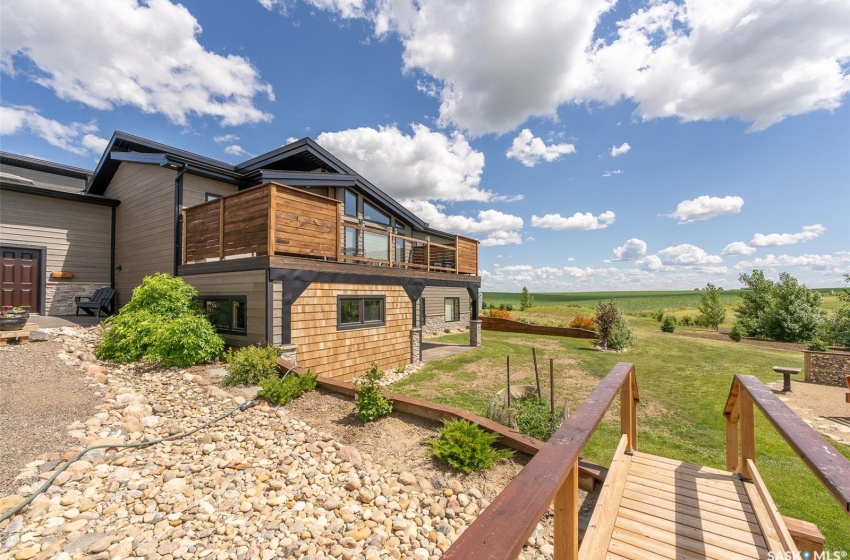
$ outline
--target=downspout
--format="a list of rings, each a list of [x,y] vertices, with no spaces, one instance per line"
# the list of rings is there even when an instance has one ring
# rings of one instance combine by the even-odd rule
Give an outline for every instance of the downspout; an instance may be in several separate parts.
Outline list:
[[[183,163],[177,173],[174,184],[174,247],[175,247],[173,263],[173,276],[178,276],[178,268],[182,262],[182,234],[183,222],[182,217],[183,195],[183,177],[186,171],[187,165]]]
[[[111,235],[110,258],[110,287],[115,290],[115,271],[116,249],[116,223],[117,207],[112,205],[111,210]]]

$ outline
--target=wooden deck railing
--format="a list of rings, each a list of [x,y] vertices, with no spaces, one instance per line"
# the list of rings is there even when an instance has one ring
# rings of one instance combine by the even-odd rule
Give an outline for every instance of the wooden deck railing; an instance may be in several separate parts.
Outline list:
[[[339,261],[374,264],[383,266],[460,274],[478,274],[478,240],[455,236],[455,245],[447,245],[397,234],[393,228],[376,228],[342,220],[342,202],[307,191],[273,183],[263,185],[185,209],[183,213],[183,264],[242,257],[279,254]],[[357,250],[349,251],[342,247],[343,229],[356,229],[359,241]]]
[[[625,451],[637,450],[636,404],[639,400],[634,367],[631,363],[618,363],[580,406],[562,425],[526,466],[467,529],[442,557],[447,560],[461,560],[476,559],[507,560],[515,559],[545,512],[554,501],[555,558],[559,560],[578,558],[578,460],[580,454],[596,429],[616,396],[620,394],[621,418],[621,431],[626,436]]]
[[[845,511],[850,516],[850,462],[830,445],[824,438],[808,425],[755,376],[738,374],[734,378],[724,410],[726,421],[726,469],[740,472],[745,478],[759,478],[755,470],[756,448],[754,425],[754,403],[763,414]]]

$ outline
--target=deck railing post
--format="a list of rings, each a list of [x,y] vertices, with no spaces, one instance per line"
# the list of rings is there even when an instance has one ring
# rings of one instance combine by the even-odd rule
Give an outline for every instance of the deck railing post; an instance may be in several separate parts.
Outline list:
[[[634,370],[632,370],[624,381],[620,388],[621,406],[621,433],[628,436],[628,443],[626,451],[631,453],[637,449],[636,410],[634,388]]]
[[[578,536],[578,462],[575,461],[566,479],[556,493],[554,503],[554,560],[574,560],[578,558],[579,541]]]
[[[225,255],[224,238],[225,204],[227,198],[225,197],[219,198],[219,260],[223,260]]]
[[[739,440],[738,433],[739,427],[738,423],[740,412],[740,403],[736,400],[732,411],[726,417],[726,469],[730,471],[735,471],[738,465],[739,449]]]
[[[755,462],[755,444],[754,421],[754,411],[753,402],[746,390],[742,388],[738,396],[738,406],[740,406],[740,417],[738,423],[740,427],[740,461],[738,465],[738,472],[742,474],[745,478],[751,478],[747,462],[748,459]]]

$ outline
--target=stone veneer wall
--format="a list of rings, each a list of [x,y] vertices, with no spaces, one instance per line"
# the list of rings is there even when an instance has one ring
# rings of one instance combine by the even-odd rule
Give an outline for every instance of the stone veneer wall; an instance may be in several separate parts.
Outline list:
[[[45,287],[45,315],[74,315],[76,311],[75,296],[89,297],[98,289],[104,287],[108,287],[108,284],[96,283],[54,281],[48,280]]]
[[[444,334],[444,330],[448,328],[452,330],[465,329],[468,327],[470,319],[470,313],[460,313],[460,321],[453,321],[447,322],[443,315],[426,316],[425,323],[423,327],[423,336],[434,336]]]
[[[824,352],[804,351],[805,363],[805,377],[806,381],[811,381],[815,383],[845,387],[847,386],[845,376],[850,375],[850,353],[838,352]]]

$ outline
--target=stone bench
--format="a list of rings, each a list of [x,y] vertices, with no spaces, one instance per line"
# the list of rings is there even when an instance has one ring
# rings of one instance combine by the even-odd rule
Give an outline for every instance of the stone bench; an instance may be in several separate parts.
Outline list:
[[[779,366],[775,366],[771,369],[775,372],[783,374],[783,387],[782,392],[791,392],[791,375],[796,375],[800,373],[801,369],[799,368],[795,368]]]

